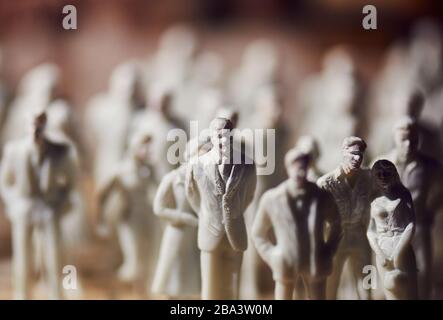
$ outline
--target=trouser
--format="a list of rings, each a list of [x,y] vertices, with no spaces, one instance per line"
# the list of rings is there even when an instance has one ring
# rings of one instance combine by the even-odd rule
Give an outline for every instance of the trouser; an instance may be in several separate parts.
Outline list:
[[[28,299],[30,294],[29,284],[32,265],[32,232],[38,232],[37,239],[41,241],[43,245],[43,261],[45,272],[45,276],[48,286],[48,295],[49,299],[62,299],[61,276],[62,272],[60,244],[61,244],[60,233],[60,226],[57,218],[52,217],[47,220],[39,223],[38,227],[32,226],[25,218],[12,221],[12,235],[13,257],[13,282],[15,299]]]
[[[431,278],[432,280],[432,254],[431,227],[422,225],[417,225],[413,242],[412,241],[416,259],[418,271],[418,293],[419,299],[429,299],[431,295],[432,291]]]
[[[218,247],[214,250],[209,252],[205,251],[201,251],[201,263],[202,299],[207,300],[213,300],[218,299],[223,300],[234,299],[238,299],[240,274],[243,252],[234,251],[225,236]]]
[[[292,300],[294,295],[294,291],[295,287],[299,280],[301,280],[303,284],[305,291],[305,295],[307,299],[312,300],[324,300],[326,297],[326,277],[314,278],[313,277],[300,275],[299,277],[294,277],[294,281],[282,281],[276,280],[275,287],[275,300]]]
[[[363,283],[364,278],[366,275],[363,271],[364,266],[372,264],[371,257],[371,249],[367,241],[360,241],[360,247],[350,248],[343,241],[339,246],[334,258],[332,274],[330,276],[327,283],[327,300],[336,300],[341,277],[345,262],[349,259],[352,279],[356,287],[356,292],[359,299],[366,300],[371,299],[371,291],[364,288]]]

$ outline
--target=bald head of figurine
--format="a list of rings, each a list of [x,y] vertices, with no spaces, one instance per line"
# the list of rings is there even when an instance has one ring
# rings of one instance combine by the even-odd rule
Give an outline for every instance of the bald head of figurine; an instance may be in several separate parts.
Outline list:
[[[293,148],[286,153],[285,160],[285,165],[287,173],[289,178],[297,187],[301,188],[306,184],[309,164],[311,158],[309,154],[297,148]]]
[[[400,160],[405,161],[413,157],[416,153],[418,149],[419,143],[419,136],[417,124],[411,117],[405,116],[400,119],[395,123],[394,130],[394,141],[397,154]]]
[[[363,161],[364,153],[366,149],[366,144],[364,140],[358,137],[351,136],[344,139],[342,146],[342,155],[343,153],[342,167],[345,172],[351,172],[359,169]]]
[[[372,177],[376,184],[381,190],[385,192],[391,190],[395,186],[400,183],[400,179],[397,170],[395,166],[392,162],[382,159],[384,160],[379,160],[375,162],[371,170]]]
[[[231,132],[234,128],[233,123],[229,119],[218,117],[211,121],[210,126],[210,136],[211,142],[214,148],[218,151],[219,159],[221,163],[228,163],[230,160],[232,145]]]

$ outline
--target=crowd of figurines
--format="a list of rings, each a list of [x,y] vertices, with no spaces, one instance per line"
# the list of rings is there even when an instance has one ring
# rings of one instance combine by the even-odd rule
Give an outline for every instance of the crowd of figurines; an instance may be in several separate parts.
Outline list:
[[[87,134],[87,143],[82,143],[69,104],[55,95],[59,80],[59,69],[53,64],[39,65],[25,75],[14,98],[7,105],[4,91],[0,91],[2,152],[0,176],[0,189],[6,214],[11,223],[13,287],[15,299],[30,298],[32,273],[35,268],[43,272],[49,298],[63,298],[62,269],[71,244],[81,242],[89,226],[85,223],[86,198],[96,203],[98,219],[92,229],[101,237],[116,236],[124,260],[115,275],[122,281],[141,285],[150,297],[219,299],[260,298],[274,285],[275,299],[336,299],[350,290],[358,299],[428,299],[432,293],[432,231],[434,218],[443,205],[440,127],[443,100],[442,37],[433,25],[424,23],[416,27],[407,46],[395,46],[389,50],[385,64],[370,90],[371,119],[365,141],[359,137],[359,118],[354,111],[360,86],[350,54],[342,48],[335,48],[326,54],[322,71],[305,80],[297,92],[298,115],[283,117],[282,101],[285,95],[279,76],[280,62],[277,49],[267,40],[257,40],[247,46],[238,68],[226,77],[223,61],[217,53],[197,50],[197,38],[187,27],[176,26],[166,31],[160,40],[158,49],[148,62],[130,61],[117,66],[111,75],[108,89],[92,98],[86,109],[82,128]],[[258,175],[255,162],[231,163],[235,153],[244,159],[249,140],[240,141],[241,150],[233,149],[229,133],[236,128],[275,129],[275,171],[270,175]],[[197,120],[200,128],[209,128],[209,134],[187,144],[185,159],[199,159],[175,165],[167,161],[166,154],[171,145],[166,136],[174,128],[189,130],[190,120]],[[80,164],[90,154],[96,195],[87,197],[80,183],[84,176]],[[376,267],[376,288],[365,286],[365,266]]]

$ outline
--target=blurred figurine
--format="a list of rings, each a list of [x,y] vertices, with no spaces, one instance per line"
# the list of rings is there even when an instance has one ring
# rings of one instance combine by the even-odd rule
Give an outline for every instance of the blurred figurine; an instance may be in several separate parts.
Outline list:
[[[417,123],[412,118],[405,116],[397,121],[394,130],[394,137],[395,149],[390,153],[384,156],[379,157],[379,159],[386,159],[394,163],[397,168],[400,178],[405,187],[408,188],[411,193],[414,204],[416,221],[415,236],[413,242],[414,250],[417,258],[419,291],[419,298],[426,299],[430,297],[432,293],[432,244],[431,240],[433,223],[435,214],[443,205],[443,200],[442,193],[443,189],[440,185],[442,178],[443,170],[441,164],[431,158],[427,157],[418,150],[419,142],[419,135]]]
[[[32,267],[32,236],[43,244],[43,261],[46,271],[45,277],[48,282],[48,294],[51,299],[57,299],[62,298],[62,243],[60,222],[63,214],[69,211],[71,206],[70,194],[75,185],[77,168],[76,159],[70,144],[51,141],[46,134],[47,115],[44,111],[38,113],[33,120],[32,132],[21,140],[8,143],[5,147],[0,176],[1,194],[6,205],[6,211],[12,225],[13,259],[13,280],[16,299],[25,299],[29,297],[29,278]]]
[[[271,267],[275,284],[275,299],[284,300],[292,299],[295,285],[299,276],[303,279],[307,298],[312,299],[326,299],[326,279],[332,270],[332,260],[340,240],[341,232],[340,217],[332,196],[307,180],[307,176],[309,161],[309,155],[296,149],[290,149],[285,158],[285,164],[289,178],[277,187],[265,192],[261,199],[257,215],[253,225],[253,238],[258,251],[263,258]],[[269,237],[270,228],[275,236],[275,244]],[[328,239],[325,241],[325,230],[329,226]]]
[[[337,47],[329,51],[325,56],[323,62],[323,69],[320,74],[312,77],[306,83],[300,90],[300,109],[304,116],[304,121],[299,133],[305,135],[310,135],[316,138],[322,151],[322,155],[318,160],[318,165],[321,170],[326,172],[332,170],[341,157],[335,146],[340,144],[345,137],[356,134],[357,126],[357,119],[355,113],[355,108],[359,90],[358,83],[356,79],[354,63],[348,51],[341,47]]]
[[[317,164],[320,154],[320,152],[317,140],[311,136],[301,136],[294,147],[298,149],[308,154],[309,154],[310,158],[307,176],[308,181],[312,182],[316,182],[322,175],[321,171],[318,169]]]
[[[186,191],[189,202],[199,217],[198,238],[198,246],[201,251],[202,299],[238,299],[238,291],[240,271],[243,253],[247,247],[247,233],[243,215],[253,198],[256,185],[255,165],[251,159],[245,158],[244,154],[234,149],[231,134],[233,127],[232,122],[224,118],[215,118],[210,125],[212,147],[210,151],[196,159],[197,161],[189,166],[186,178]]]
[[[44,109],[49,111],[51,103],[57,98],[57,93],[60,75],[60,72],[57,66],[51,63],[45,63],[38,66],[28,72],[23,78],[19,86],[18,93],[11,105],[6,116],[1,138],[3,143],[26,136],[26,130],[23,124],[26,120],[26,115],[34,113]],[[52,119],[48,119],[48,125],[51,125]]]
[[[90,147],[94,152],[94,171],[95,181],[99,188],[106,184],[123,158],[126,151],[130,135],[134,131],[135,119],[142,113],[145,108],[145,99],[140,68],[137,62],[130,61],[117,66],[112,73],[110,80],[108,91],[95,97],[92,99],[86,112],[86,120],[88,132],[91,136],[88,140],[92,140],[92,144]]]
[[[185,194],[185,178],[187,165],[184,163],[178,168],[167,174],[162,180],[157,191],[154,202],[154,213],[167,222],[166,226],[164,230],[156,270],[153,279],[152,292],[156,294],[165,294],[170,297],[191,297],[200,293],[200,259],[197,244],[197,232],[198,218],[190,206]]]
[[[399,299],[417,299],[417,271],[414,251],[411,243],[414,235],[415,225],[414,208],[410,192],[402,184],[394,164],[386,160],[379,160],[374,165],[372,169],[373,178],[379,190],[379,196],[371,202],[371,217],[367,235],[371,246],[376,255],[377,267],[385,295],[388,300]]]
[[[129,148],[124,160],[119,166],[117,171],[99,193],[99,205],[102,227],[108,227],[102,230],[116,229],[117,234],[123,257],[123,262],[118,272],[119,279],[126,282],[142,283],[144,291],[146,284],[150,289],[150,279],[152,275],[158,247],[158,241],[161,231],[152,211],[152,200],[157,185],[152,166],[151,161],[153,151],[152,147],[153,143],[150,131],[146,129],[135,132],[131,139]]]
[[[0,132],[2,132],[8,110],[8,92],[2,81],[2,79],[0,79]],[[1,48],[0,49],[0,78],[2,75],[2,70],[3,62],[2,57],[3,59]]]
[[[333,171],[324,175],[318,179],[317,184],[323,189],[331,193],[337,204],[341,218],[343,233],[343,237],[340,242],[334,261],[333,271],[331,276],[328,280],[327,296],[329,300],[335,300],[337,296],[337,291],[340,283],[340,279],[345,262],[349,259],[352,270],[351,270],[356,286],[358,297],[366,300],[370,298],[370,291],[363,288],[363,279],[365,275],[363,272],[363,267],[371,264],[371,249],[365,235],[369,220],[369,212],[372,190],[372,186],[370,170],[361,167],[366,146],[366,144],[361,138],[352,136],[344,139],[342,146],[342,154],[343,158],[340,166]]]
[[[277,49],[274,44],[266,39],[259,39],[252,42],[245,48],[240,67],[234,73],[230,81],[228,89],[229,94],[235,105],[239,106],[240,118],[248,118],[251,114],[254,108],[254,95],[259,88],[268,86],[275,87],[278,85],[277,73],[279,65],[279,59]]]

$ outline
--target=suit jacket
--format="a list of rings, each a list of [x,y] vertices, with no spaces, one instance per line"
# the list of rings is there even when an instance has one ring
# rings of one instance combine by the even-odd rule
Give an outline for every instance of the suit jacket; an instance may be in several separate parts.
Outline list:
[[[293,199],[290,195],[288,189],[288,179],[278,186],[265,192],[260,201],[258,212],[253,225],[253,239],[259,253],[270,266],[275,280],[284,281],[294,281],[296,275],[300,274],[315,277],[325,277],[331,273],[332,260],[341,236],[341,228],[340,217],[333,198],[326,192],[317,187],[314,183],[308,182],[304,194],[297,196]],[[269,229],[272,229],[276,239],[275,246],[269,238]],[[325,241],[325,226],[329,224],[329,236]],[[294,205],[297,200],[301,200],[301,208]]]
[[[197,163],[188,165],[185,184],[186,194],[190,203],[194,210],[199,216],[198,239],[198,245],[201,251],[212,251],[217,248],[224,236],[226,236],[233,250],[238,251],[243,251],[247,249],[247,236],[245,223],[243,214],[253,199],[256,185],[256,172],[255,165],[249,158],[247,162],[244,160],[239,164],[233,164],[230,175],[226,183],[219,173],[218,166],[214,161],[214,151],[212,150],[207,153],[199,157]],[[243,153],[241,154],[242,159],[246,159]]]
[[[6,144],[1,165],[0,176],[1,195],[7,206],[9,215],[17,215],[31,213],[35,218],[39,219],[46,214],[61,214],[67,212],[70,206],[70,200],[69,193],[75,183],[76,165],[75,157],[72,149],[69,144],[52,142],[46,139],[46,144],[47,148],[42,162],[39,165],[36,160],[37,152],[34,143],[31,138],[27,137],[21,140],[10,142]],[[35,205],[38,201],[39,204],[38,209],[34,210]]]

